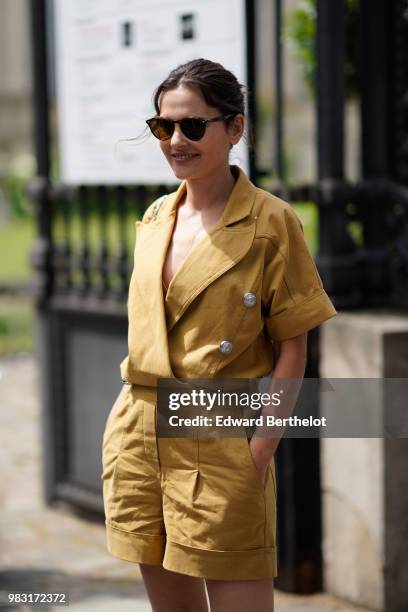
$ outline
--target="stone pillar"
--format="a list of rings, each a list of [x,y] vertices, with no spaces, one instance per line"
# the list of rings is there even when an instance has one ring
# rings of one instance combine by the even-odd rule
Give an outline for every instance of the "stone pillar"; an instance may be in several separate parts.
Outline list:
[[[408,439],[378,438],[329,438],[321,440],[321,446],[324,588],[328,592],[374,610],[384,612],[407,612],[408,603]],[[320,330],[321,349],[320,376],[324,378],[408,378],[408,315],[382,310],[340,313]],[[380,400],[377,409],[384,410]]]

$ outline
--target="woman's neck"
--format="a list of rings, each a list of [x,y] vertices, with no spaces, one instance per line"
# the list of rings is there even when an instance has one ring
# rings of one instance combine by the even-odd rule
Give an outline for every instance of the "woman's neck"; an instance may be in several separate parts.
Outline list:
[[[215,208],[218,206],[226,203],[232,191],[237,180],[232,173],[229,165],[221,168],[219,172],[201,178],[191,179],[186,179],[187,187],[186,195],[184,204],[188,208],[195,212],[205,209]]]

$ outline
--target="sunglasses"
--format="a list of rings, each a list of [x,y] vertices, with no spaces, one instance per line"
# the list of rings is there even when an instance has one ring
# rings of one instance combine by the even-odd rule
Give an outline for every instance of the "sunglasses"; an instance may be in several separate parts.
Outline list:
[[[197,141],[201,139],[204,135],[206,130],[207,124],[210,123],[228,119],[234,117],[236,113],[218,116],[210,119],[196,118],[186,118],[176,121],[159,117],[154,117],[146,121],[153,135],[160,140],[167,140],[171,138],[174,132],[175,124],[178,123],[184,136],[190,140]]]

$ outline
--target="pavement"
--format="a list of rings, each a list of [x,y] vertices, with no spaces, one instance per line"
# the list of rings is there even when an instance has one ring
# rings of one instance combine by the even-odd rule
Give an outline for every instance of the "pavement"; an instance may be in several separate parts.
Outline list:
[[[0,359],[0,461],[1,475],[0,498],[0,610],[33,610],[32,606],[20,604],[8,605],[8,593],[26,591],[52,593],[65,592],[69,593],[69,607],[71,612],[152,612],[137,565],[116,559],[107,552],[105,542],[105,527],[102,518],[98,520],[85,516],[64,503],[49,507],[43,503],[41,472],[42,459],[38,368],[33,355],[21,354]],[[295,596],[276,591],[275,612],[371,612],[362,608],[357,608],[323,593],[311,596]],[[60,606],[35,607],[42,610],[62,610]]]

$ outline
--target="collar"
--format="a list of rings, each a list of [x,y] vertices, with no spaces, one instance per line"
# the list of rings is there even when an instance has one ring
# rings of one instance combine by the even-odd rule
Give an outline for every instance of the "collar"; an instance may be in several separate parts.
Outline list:
[[[237,179],[229,197],[221,218],[221,225],[227,226],[242,220],[250,215],[256,194],[256,188],[242,169],[236,165],[230,165],[230,169]],[[176,191],[167,196],[168,204],[163,211],[162,219],[165,220],[171,215],[175,215],[179,204],[187,191],[187,181],[183,180]]]

